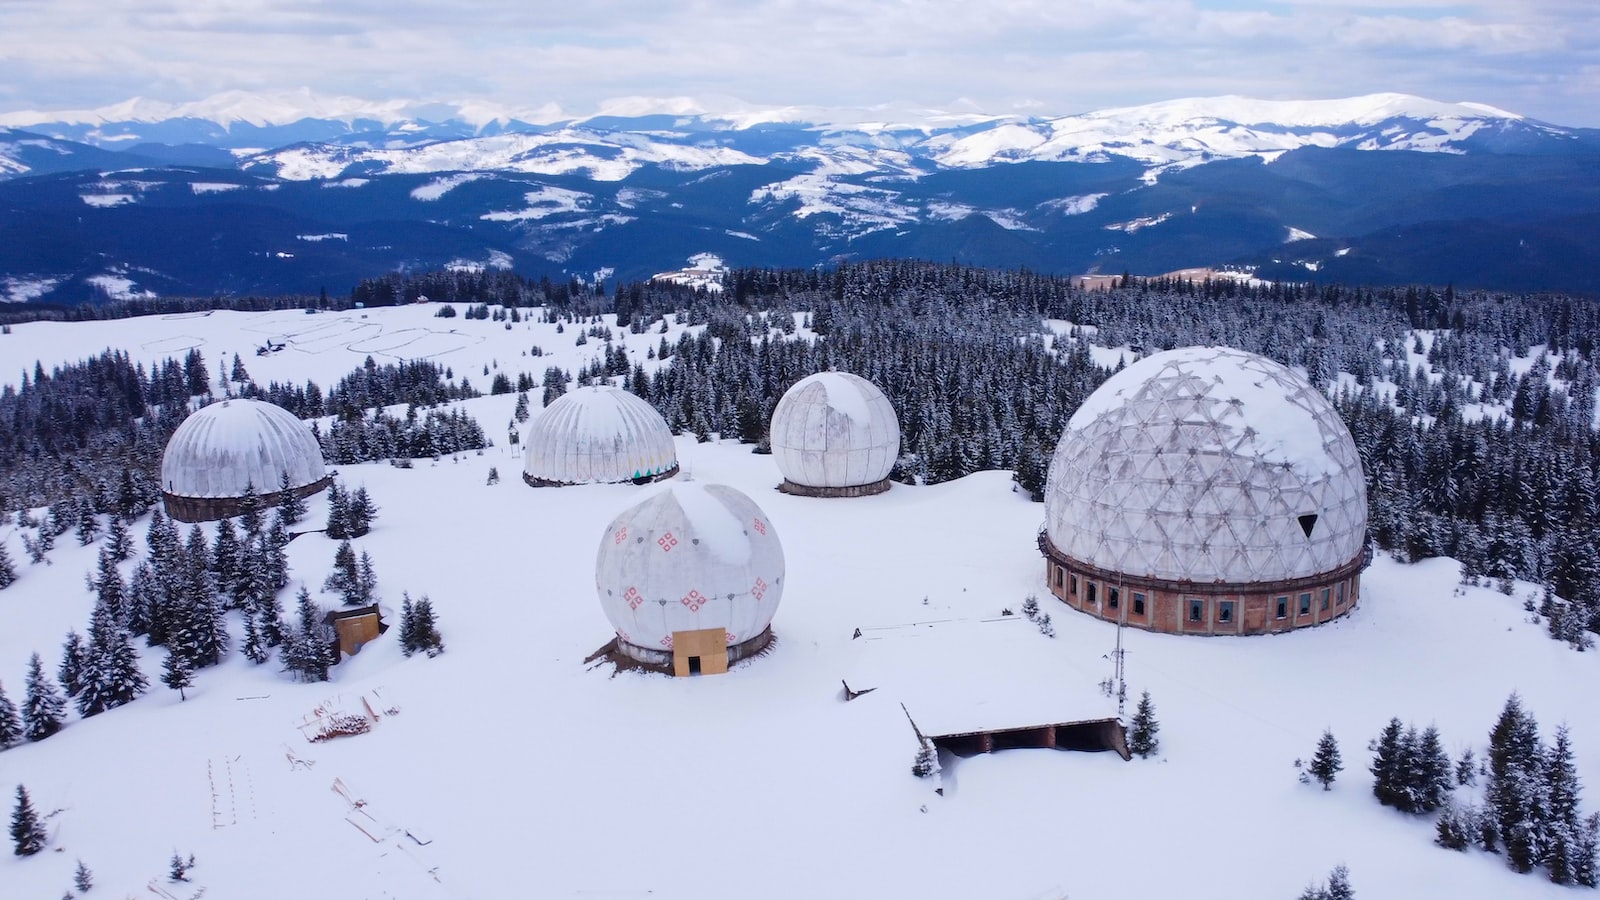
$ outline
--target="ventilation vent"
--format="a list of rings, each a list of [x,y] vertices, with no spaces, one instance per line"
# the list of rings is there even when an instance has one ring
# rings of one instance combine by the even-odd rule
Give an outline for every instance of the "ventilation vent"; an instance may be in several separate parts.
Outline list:
[[[1310,538],[1318,519],[1318,514],[1306,514],[1298,516],[1298,521],[1303,532],[1307,538]]]

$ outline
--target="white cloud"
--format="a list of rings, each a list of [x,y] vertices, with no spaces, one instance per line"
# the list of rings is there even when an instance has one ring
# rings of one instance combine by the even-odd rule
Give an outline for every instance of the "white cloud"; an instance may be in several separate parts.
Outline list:
[[[1562,123],[1600,125],[1600,88],[1593,73],[1600,60],[1590,0],[1405,0],[1292,0],[1255,6],[1241,0],[1027,0],[998,4],[951,0],[884,2],[833,0],[702,0],[689,4],[641,4],[610,0],[576,3],[470,0],[447,4],[417,0],[243,0],[147,2],[140,0],[7,0],[0,10],[0,110],[98,106],[138,94],[177,102],[232,89],[267,90],[308,86],[319,93],[446,100],[478,99],[526,110],[550,103],[583,113],[617,96],[729,95],[764,104],[859,105],[893,102],[948,107],[958,98],[983,110],[1064,113],[1185,96],[1225,93],[1281,98],[1342,96],[1390,90],[1454,100],[1472,99]]]

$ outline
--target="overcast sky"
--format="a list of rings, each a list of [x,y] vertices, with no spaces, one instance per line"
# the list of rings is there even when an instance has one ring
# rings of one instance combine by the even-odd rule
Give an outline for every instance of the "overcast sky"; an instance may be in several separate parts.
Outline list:
[[[1250,3],[1229,0],[586,0],[0,0],[0,111],[99,107],[137,96],[172,102],[198,100],[219,92],[296,89],[374,99],[479,100],[520,110],[555,104],[573,113],[591,113],[605,99],[627,96],[729,97],[760,105],[870,106],[878,104],[1049,115],[1192,96],[1239,94],[1269,99],[1313,99],[1397,90],[1447,101],[1475,100],[1560,124],[1600,126],[1600,0],[1410,0],[1401,7],[1373,0]]]

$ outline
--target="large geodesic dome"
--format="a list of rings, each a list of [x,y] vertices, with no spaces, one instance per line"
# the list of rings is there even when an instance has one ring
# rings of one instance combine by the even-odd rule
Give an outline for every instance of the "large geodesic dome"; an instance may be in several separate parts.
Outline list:
[[[602,537],[596,559],[596,589],[604,613],[616,632],[619,653],[636,661],[657,666],[672,666],[678,674],[725,672],[727,665],[761,650],[771,640],[770,624],[784,589],[785,562],[779,535],[758,505],[742,492],[726,485],[676,482],[616,516]]]
[[[665,420],[649,403],[629,392],[607,384],[576,389],[557,398],[530,423],[526,439],[524,481],[534,487],[595,483],[646,482],[672,477],[680,470],[673,437]]]
[[[768,434],[773,456],[785,480],[780,487],[785,492],[818,496],[859,496],[887,491],[889,474],[899,454],[901,435],[895,410],[883,392],[870,381],[854,374],[830,371],[817,373],[800,380],[783,395],[774,411]]]
[[[1265,357],[1229,348],[1195,347],[1156,353],[1118,372],[1084,402],[1065,428],[1050,466],[1045,494],[1046,528],[1041,537],[1052,591],[1073,606],[1100,616],[1159,630],[1212,633],[1270,631],[1320,623],[1354,607],[1366,543],[1366,483],[1355,443],[1329,400],[1303,376]]]
[[[319,445],[307,424],[282,408],[264,401],[234,398],[204,406],[185,419],[172,434],[163,455],[161,471],[163,497],[169,516],[183,522],[210,521],[241,514],[239,499],[252,487],[264,505],[276,504],[281,498],[284,475],[288,476],[289,490],[303,497],[324,489],[330,482]]]

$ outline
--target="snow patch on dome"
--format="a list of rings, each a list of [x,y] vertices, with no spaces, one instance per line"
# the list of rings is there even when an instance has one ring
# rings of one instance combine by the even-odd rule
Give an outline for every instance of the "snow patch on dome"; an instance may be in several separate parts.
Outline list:
[[[695,483],[681,483],[670,487],[669,492],[684,514],[690,535],[720,561],[728,565],[743,566],[750,560],[751,544],[744,525],[729,509],[722,500],[708,493],[705,486]]]

